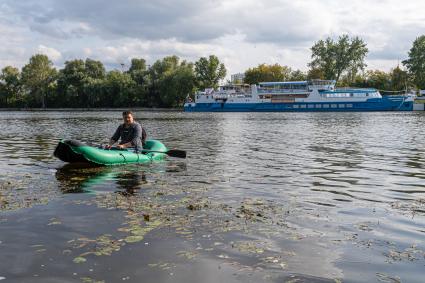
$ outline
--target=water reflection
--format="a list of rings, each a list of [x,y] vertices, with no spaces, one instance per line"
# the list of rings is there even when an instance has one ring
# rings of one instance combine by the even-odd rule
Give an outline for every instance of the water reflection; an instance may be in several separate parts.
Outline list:
[[[132,170],[134,171],[129,171],[121,173],[116,176],[116,183],[120,188],[121,190],[117,192],[123,195],[132,195],[136,194],[138,190],[142,189],[143,185],[147,184],[146,175],[144,171],[138,171]]]
[[[57,170],[55,176],[58,181],[60,189],[64,193],[89,193],[96,194],[96,188],[102,188],[103,191],[106,186],[114,190],[116,192],[125,195],[133,195],[147,183],[145,171],[139,166],[131,166],[125,167],[121,166],[115,167],[101,167],[67,164]]]

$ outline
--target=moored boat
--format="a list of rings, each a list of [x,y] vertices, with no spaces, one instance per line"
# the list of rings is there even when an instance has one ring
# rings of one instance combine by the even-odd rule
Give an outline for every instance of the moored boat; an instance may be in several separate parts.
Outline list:
[[[54,156],[65,162],[74,163],[90,163],[100,165],[114,165],[134,163],[148,163],[155,161],[163,160],[167,154],[167,149],[165,145],[159,141],[155,140],[147,140],[142,151],[140,152],[135,152],[130,149],[126,149],[122,150],[118,149],[104,149],[97,147],[88,145],[78,141],[72,140],[61,140],[58,144],[54,152]]]
[[[194,111],[207,111],[227,112],[250,111],[273,111],[302,112],[307,111],[311,112],[318,111],[412,111],[415,96],[411,94],[382,96],[377,89],[339,88],[335,87],[335,81],[331,80],[311,80],[309,81],[279,82],[266,82],[251,86],[245,85],[233,85],[220,87],[218,90],[208,90],[196,93],[194,102],[187,102],[184,106],[184,110],[189,112]]]

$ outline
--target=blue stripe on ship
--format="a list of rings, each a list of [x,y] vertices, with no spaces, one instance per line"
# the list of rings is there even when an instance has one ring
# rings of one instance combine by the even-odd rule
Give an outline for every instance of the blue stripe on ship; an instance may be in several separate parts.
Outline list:
[[[252,112],[269,112],[336,112],[359,111],[413,111],[413,101],[405,102],[403,96],[386,96],[381,99],[381,98],[370,99],[365,102],[310,102],[288,103],[217,103],[198,103],[194,106],[186,106],[184,111],[193,112]]]

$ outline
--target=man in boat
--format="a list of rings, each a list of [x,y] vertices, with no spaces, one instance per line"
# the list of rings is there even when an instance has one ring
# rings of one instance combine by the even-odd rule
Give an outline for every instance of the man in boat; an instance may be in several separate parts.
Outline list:
[[[124,123],[118,126],[114,134],[111,138],[108,145],[104,148],[109,149],[116,143],[120,140],[119,144],[115,147],[119,149],[134,148],[136,152],[144,148],[143,147],[147,136],[145,131],[140,124],[134,121],[133,113],[130,111],[123,111],[122,115]]]

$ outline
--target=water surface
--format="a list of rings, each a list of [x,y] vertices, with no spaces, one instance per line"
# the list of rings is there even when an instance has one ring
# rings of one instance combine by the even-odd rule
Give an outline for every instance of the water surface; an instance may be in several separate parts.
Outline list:
[[[164,162],[144,165],[86,168],[67,165],[51,156],[59,139],[69,138],[92,143],[106,143],[120,121],[120,112],[105,112],[0,112],[0,280],[11,282],[236,282],[423,282],[425,259],[425,171],[424,130],[425,116],[422,112],[346,113],[212,113],[146,112],[136,113],[136,119],[144,125],[150,138],[160,139],[169,147],[188,151],[188,159],[170,158]]]

